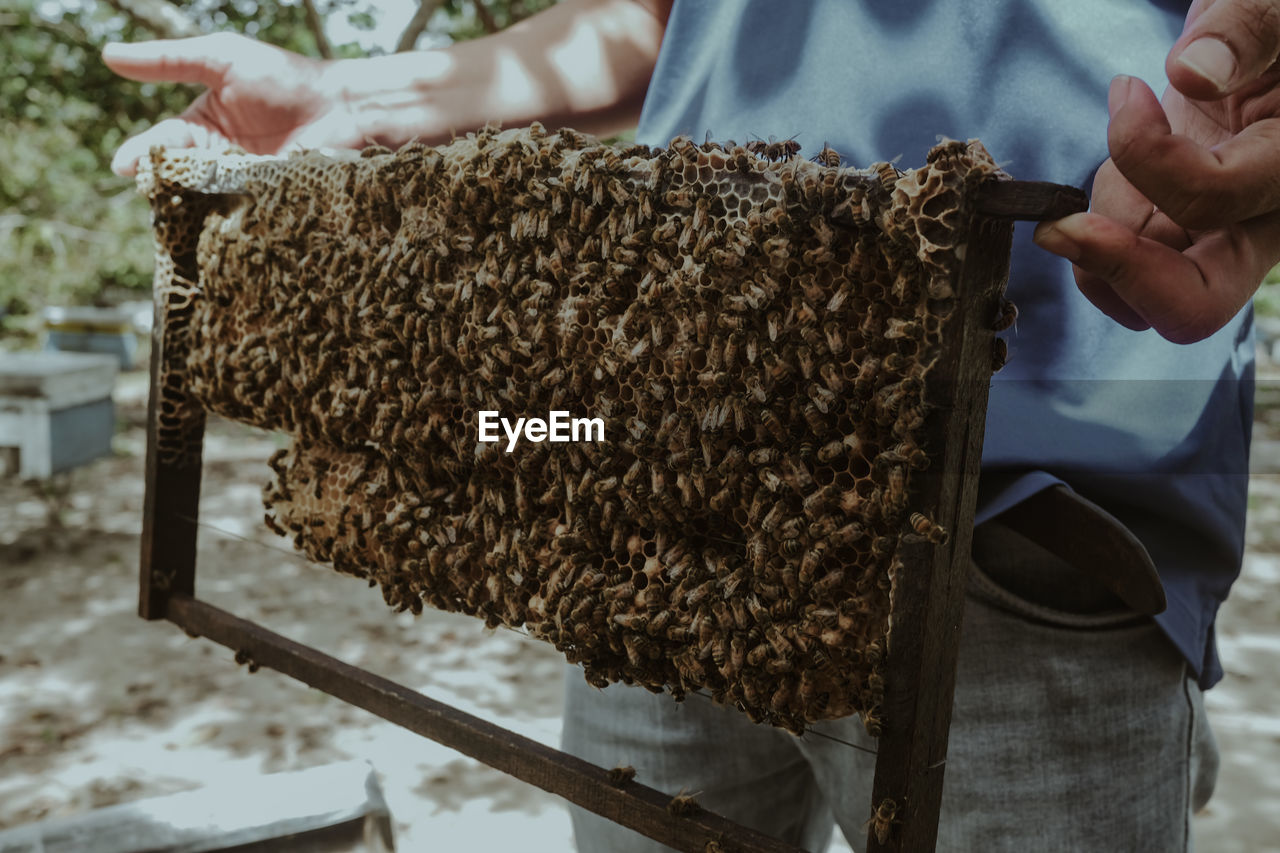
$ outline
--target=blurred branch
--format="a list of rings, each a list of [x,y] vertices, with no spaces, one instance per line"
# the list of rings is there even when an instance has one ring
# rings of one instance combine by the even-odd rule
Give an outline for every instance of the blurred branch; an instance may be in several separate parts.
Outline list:
[[[472,0],[477,15],[487,33],[491,34],[497,32],[499,28],[495,19],[482,0]]]
[[[202,35],[202,29],[178,7],[164,0],[106,0],[107,5],[124,14],[136,23],[150,30],[158,36],[164,38],[181,38]]]
[[[0,236],[5,236],[18,228],[33,227],[46,229],[50,233],[88,242],[103,243],[112,243],[118,241],[118,235],[105,231],[87,229],[73,224],[51,219],[40,219],[17,213],[0,214]]]
[[[419,6],[415,13],[398,40],[395,50],[399,52],[409,51],[413,49],[435,11],[443,5],[444,0],[420,0]]]
[[[25,16],[12,13],[0,13],[0,29],[18,29],[26,27],[42,30],[57,36],[61,36],[64,43],[77,44],[85,44],[88,40],[82,30],[64,25],[60,22],[47,21],[34,16]]]
[[[322,58],[329,59],[333,58],[333,51],[324,31],[324,22],[317,9],[313,0],[302,0],[305,11],[305,17],[307,25],[314,38],[317,50]]]

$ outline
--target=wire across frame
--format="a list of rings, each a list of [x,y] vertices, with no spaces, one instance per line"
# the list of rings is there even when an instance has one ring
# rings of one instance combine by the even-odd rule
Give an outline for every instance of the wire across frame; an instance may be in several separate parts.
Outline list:
[[[979,465],[984,428],[992,341],[990,319],[1007,277],[1013,219],[1050,220],[1086,208],[1085,194],[1073,188],[1032,182],[1002,181],[983,185],[969,230],[965,263],[953,284],[961,308],[940,362],[948,375],[935,384],[946,397],[931,402],[950,413],[937,421],[940,466],[919,481],[923,501],[936,508],[935,519],[954,533],[945,545],[903,542],[904,560],[916,579],[895,596],[884,713],[886,722],[879,744],[866,847],[867,851],[928,851],[935,847]],[[161,619],[234,650],[239,660],[276,670],[683,852],[732,851],[779,853],[799,848],[701,809],[673,809],[671,796],[630,780],[618,780],[607,770],[523,737],[289,639],[198,599],[194,589],[201,472],[200,454],[168,462],[157,452],[158,386],[164,373],[162,310],[158,307],[153,337],[140,586],[140,616]],[[204,423],[201,419],[190,425],[189,446],[201,447]]]

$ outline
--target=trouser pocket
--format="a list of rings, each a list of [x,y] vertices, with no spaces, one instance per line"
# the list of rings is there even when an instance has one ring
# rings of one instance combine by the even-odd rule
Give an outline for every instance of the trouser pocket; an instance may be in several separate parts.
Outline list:
[[[973,568],[969,591],[971,596],[1005,612],[1047,625],[1078,629],[1099,629],[1128,626],[1151,621],[1143,615],[1136,613],[1101,583],[996,519],[975,529],[973,547]]]

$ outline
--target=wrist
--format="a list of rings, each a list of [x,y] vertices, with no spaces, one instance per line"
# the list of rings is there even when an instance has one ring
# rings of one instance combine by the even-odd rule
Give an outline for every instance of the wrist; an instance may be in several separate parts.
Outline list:
[[[454,80],[456,63],[448,50],[432,50],[366,58],[328,60],[317,78],[317,88],[332,108],[350,118],[352,136],[394,146],[415,138],[428,143],[436,143],[449,137],[451,128],[445,124],[445,117],[458,112],[450,103],[456,96]]]

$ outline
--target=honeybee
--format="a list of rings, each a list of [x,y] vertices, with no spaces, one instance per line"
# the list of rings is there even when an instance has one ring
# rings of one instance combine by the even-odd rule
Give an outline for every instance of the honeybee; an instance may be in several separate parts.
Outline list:
[[[667,810],[672,816],[681,817],[686,817],[695,815],[701,812],[702,808],[693,795],[682,792],[674,797],[667,803]]]
[[[797,516],[793,516],[778,526],[773,532],[776,538],[780,540],[795,540],[800,536],[804,529],[804,524],[803,519]]]
[[[765,409],[760,414],[760,420],[765,427],[778,441],[783,442],[787,440],[787,433],[777,415],[771,409]]]
[[[915,512],[910,516],[909,523],[916,533],[926,537],[934,544],[942,544],[946,542],[948,535],[946,529],[933,522],[923,514],[919,512]]]
[[[803,541],[798,538],[787,538],[782,541],[779,546],[779,552],[784,558],[793,559],[806,552],[806,547]],[[790,589],[792,584],[787,584]],[[794,571],[791,576],[794,577]],[[784,582],[786,577],[784,574]]]
[[[828,504],[833,501],[840,491],[833,483],[816,490],[804,498],[802,502],[802,510],[807,517],[814,518],[825,509]],[[822,459],[821,450],[818,459]],[[825,459],[824,461],[830,461],[830,459]]]
[[[806,346],[801,346],[796,349],[796,357],[802,376],[807,380],[812,378],[815,368],[815,364],[812,352],[810,348]]]
[[[277,522],[275,517],[269,512],[264,513],[264,523],[272,532],[279,536],[287,536],[288,532]]]
[[[776,531],[786,512],[786,505],[780,502],[773,505],[773,506],[761,521],[760,526],[765,533],[772,534]]]
[[[756,155],[775,162],[789,160],[797,155],[801,149],[801,145],[795,141],[795,137],[780,141],[770,136],[768,142],[761,140],[751,140],[745,146],[746,150]]]
[[[1002,299],[998,309],[999,312],[992,326],[992,330],[998,333],[1008,329],[1014,325],[1019,314],[1017,307],[1012,301],[1006,299]]]
[[[889,339],[896,339],[919,340],[923,335],[923,327],[918,320],[906,320],[899,318],[889,318],[886,322],[886,328],[882,337]]]
[[[841,160],[839,153],[832,149],[824,141],[822,149],[812,158],[812,161],[826,167],[839,167]]]
[[[821,407],[812,400],[805,403],[801,408],[801,413],[810,428],[816,432],[822,432],[825,426],[822,415]]]
[[[877,672],[872,672],[867,677],[866,685],[868,690],[874,694],[878,694],[883,695],[885,685],[883,677]]]
[[[776,448],[766,447],[762,447],[751,451],[748,455],[748,461],[754,465],[769,465],[782,459],[782,452]]]
[[[639,668],[644,664],[645,657],[641,639],[634,635],[628,634],[622,638],[627,657],[631,666]]]
[[[635,767],[629,766],[618,766],[608,770],[606,776],[608,783],[616,787],[620,787],[635,778],[636,772]]]
[[[712,604],[711,609],[714,617],[721,630],[726,631],[733,629],[734,625],[733,619],[728,607],[723,600],[717,600]],[[719,652],[723,658],[725,651],[722,647]]]
[[[625,630],[631,631],[642,632],[646,630],[648,623],[648,616],[644,614],[628,613],[622,613],[613,615],[612,621]]]
[[[877,177],[883,186],[887,189],[891,189],[901,175],[892,162],[883,161],[876,164],[872,167]]]
[[[828,597],[836,592],[845,581],[845,573],[843,569],[836,568],[831,570],[824,576],[814,583],[811,588],[811,593],[815,598]]]
[[[871,552],[873,557],[877,559],[881,559],[892,555],[896,549],[896,543],[893,537],[885,536],[875,537],[872,543]]]
[[[830,463],[840,458],[846,454],[849,449],[845,442],[840,440],[835,440],[824,445],[817,451],[817,459],[823,463]]]
[[[895,462],[904,463],[914,469],[923,469],[928,467],[930,461],[926,452],[910,441],[903,441],[879,456],[876,461],[883,459],[887,462]]]
[[[831,534],[827,541],[830,547],[839,548],[849,545],[866,535],[865,530],[862,525],[855,521],[851,521]]]
[[[997,337],[993,339],[992,346],[992,358],[991,363],[993,372],[998,372],[1003,368],[1007,361],[1008,357],[1008,343],[1002,338]]]
[[[249,673],[254,673],[258,671],[259,665],[252,657],[248,651],[242,649],[236,651],[234,659],[238,665],[243,665],[247,664]]]
[[[688,593],[685,598],[685,603],[690,609],[694,609],[709,597],[714,591],[715,582],[710,580],[705,582]]]
[[[883,361],[883,366],[885,370],[891,373],[902,373],[908,366],[908,361],[906,357],[900,353],[895,352],[886,355]]]
[[[864,826],[864,829],[869,829],[873,831],[877,840],[881,844],[887,843],[893,824],[897,823],[897,803],[891,799],[884,799],[876,808],[871,817]]]
[[[673,616],[671,610],[662,610],[652,616],[647,631],[652,636],[658,636],[666,630]]]
[[[903,506],[906,500],[905,470],[901,464],[896,464],[889,467],[886,478],[886,484],[884,499],[887,506],[895,511]]]
[[[768,642],[762,642],[751,649],[746,656],[746,662],[748,666],[755,667],[759,667],[771,656],[772,648]]]
[[[826,556],[827,545],[819,541],[807,551],[802,559],[798,575],[799,583],[808,584]]]
[[[806,670],[801,672],[798,686],[797,697],[803,705],[813,708],[820,706],[819,710],[825,709],[826,703],[817,689],[818,685],[810,671]]]

